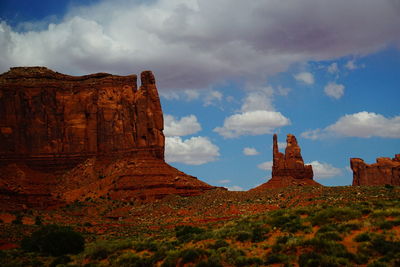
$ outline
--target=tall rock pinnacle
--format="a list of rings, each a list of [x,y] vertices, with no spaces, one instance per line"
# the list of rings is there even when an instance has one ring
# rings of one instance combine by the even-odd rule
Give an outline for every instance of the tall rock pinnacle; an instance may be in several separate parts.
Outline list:
[[[272,178],[267,182],[251,190],[262,190],[270,188],[275,188],[291,186],[300,186],[307,185],[318,186],[319,184],[313,180],[313,171],[311,165],[305,165],[301,154],[301,150],[294,135],[288,133],[286,141],[287,143],[286,149],[284,154],[279,151],[277,134],[273,134],[273,155]]]
[[[273,141],[273,158],[272,177],[285,176],[289,176],[295,179],[311,179],[312,181],[313,175],[312,165],[304,165],[303,159],[301,155],[301,150],[294,135],[288,133],[286,141],[287,143],[285,154],[279,152],[278,145],[277,136],[278,135],[274,134]]]

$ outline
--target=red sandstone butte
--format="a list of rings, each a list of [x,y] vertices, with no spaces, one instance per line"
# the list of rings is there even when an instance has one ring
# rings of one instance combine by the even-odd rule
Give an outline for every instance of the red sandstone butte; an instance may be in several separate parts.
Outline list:
[[[372,164],[366,164],[362,159],[358,158],[351,158],[350,161],[351,168],[353,171],[353,186],[368,186],[389,185],[400,186],[400,154],[396,154],[394,159],[383,157],[377,158],[376,163]]]
[[[213,187],[168,165],[164,160],[163,114],[154,77],[151,71],[141,72],[141,87],[137,89],[137,75],[119,76],[103,73],[74,77],[55,72],[44,67],[16,67],[0,75],[0,204],[15,205],[49,206],[58,202],[72,201],[92,197],[107,196],[115,199],[128,200],[140,199],[144,200],[161,198],[168,194],[189,195],[199,194]]]
[[[262,190],[270,188],[278,188],[292,186],[317,186],[321,185],[313,180],[313,171],[311,165],[305,165],[301,154],[301,150],[294,135],[288,133],[286,141],[287,143],[285,154],[279,152],[277,136],[275,133],[273,139],[273,155],[272,178],[267,182],[251,190]]]

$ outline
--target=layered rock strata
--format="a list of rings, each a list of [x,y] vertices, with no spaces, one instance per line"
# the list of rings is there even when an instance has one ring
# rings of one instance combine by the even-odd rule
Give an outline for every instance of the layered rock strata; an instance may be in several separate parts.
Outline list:
[[[358,158],[350,158],[350,165],[353,172],[353,186],[368,186],[389,185],[400,186],[400,154],[396,154],[393,159],[384,157],[377,158],[376,163],[370,164],[366,164],[362,159]]]
[[[270,188],[275,188],[291,186],[318,185],[321,185],[313,180],[313,171],[311,165],[305,165],[303,159],[301,155],[301,150],[294,135],[288,133],[286,141],[287,145],[284,154],[279,151],[277,135],[274,133],[273,140],[273,155],[272,178],[268,182],[259,186],[254,190],[260,190]]]
[[[123,190],[124,194],[110,194],[115,197],[131,198],[139,195],[133,191],[142,190],[141,198],[159,198],[170,193],[185,195],[198,194],[212,187],[169,166],[164,160],[163,114],[154,77],[151,71],[141,72],[141,87],[137,88],[137,75],[121,76],[101,73],[77,77],[61,74],[43,67],[16,67],[0,76],[0,191],[3,199],[20,199],[22,204],[27,199],[39,199],[46,198],[59,201],[82,199],[86,194],[97,196]],[[186,185],[177,185],[186,178]]]

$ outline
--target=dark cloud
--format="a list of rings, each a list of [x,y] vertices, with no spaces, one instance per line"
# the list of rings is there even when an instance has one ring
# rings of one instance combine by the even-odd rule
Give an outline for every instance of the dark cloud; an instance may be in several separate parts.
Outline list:
[[[172,89],[208,88],[212,85],[228,79],[244,79],[248,81],[261,81],[270,75],[286,70],[291,64],[313,60],[326,60],[351,55],[361,55],[368,54],[393,44],[398,45],[400,38],[400,13],[399,0],[338,0],[334,1],[322,0],[290,0],[286,1],[262,0],[243,1],[239,0],[205,0],[199,1],[167,0],[153,1],[149,3],[122,0],[120,1],[104,1],[89,7],[75,7],[68,12],[62,22],[50,25],[46,30],[18,33],[4,22],[0,27],[0,42],[2,49],[0,56],[0,71],[6,71],[9,67],[17,65],[46,65],[59,71],[71,74],[80,74],[104,71],[119,74],[137,73],[144,69],[154,70],[161,88]]]

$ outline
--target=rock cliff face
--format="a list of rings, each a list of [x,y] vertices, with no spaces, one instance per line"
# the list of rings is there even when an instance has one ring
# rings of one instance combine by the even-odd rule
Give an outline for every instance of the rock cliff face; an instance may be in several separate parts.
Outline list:
[[[141,87],[137,89],[137,75],[121,76],[101,73],[77,77],[66,75],[52,71],[44,67],[16,67],[0,76],[0,190],[3,196],[12,196],[24,203],[26,199],[43,198],[72,201],[90,195],[99,195],[124,190],[125,194],[113,194],[114,198],[123,195],[129,198],[137,196],[133,189],[142,191],[140,198],[159,198],[169,193],[177,193],[183,195],[197,194],[212,187],[173,168],[164,162],[163,115],[154,77],[151,71],[141,72]],[[183,176],[186,180],[185,185],[179,185]],[[139,160],[141,168],[137,167]]]
[[[294,135],[288,133],[286,141],[287,143],[285,154],[279,152],[277,136],[278,135],[274,134],[273,139],[273,155],[272,178],[268,182],[261,185],[253,189],[256,190],[261,190],[269,188],[275,188],[291,186],[318,185],[321,185],[313,180],[313,171],[311,165],[305,165],[303,159],[301,155],[301,150]]]
[[[376,163],[372,164],[366,164],[362,159],[358,158],[351,158],[350,161],[351,168],[353,171],[353,186],[360,186],[364,185],[368,186],[385,185],[387,184],[396,186],[400,186],[400,154],[396,154],[394,159],[384,157],[378,158]]]
[[[74,77],[54,72],[46,68],[40,67],[25,68],[14,68],[0,76],[0,156],[2,161],[18,159],[23,159],[35,167],[41,167],[35,162],[42,162],[44,169],[49,170],[50,165],[56,165],[73,164],[81,159],[96,155],[125,154],[136,153],[144,149],[158,158],[163,159],[164,144],[162,112],[153,74],[148,70],[141,74],[142,86],[137,90],[136,75],[124,76],[118,76],[102,73],[78,77]]]

